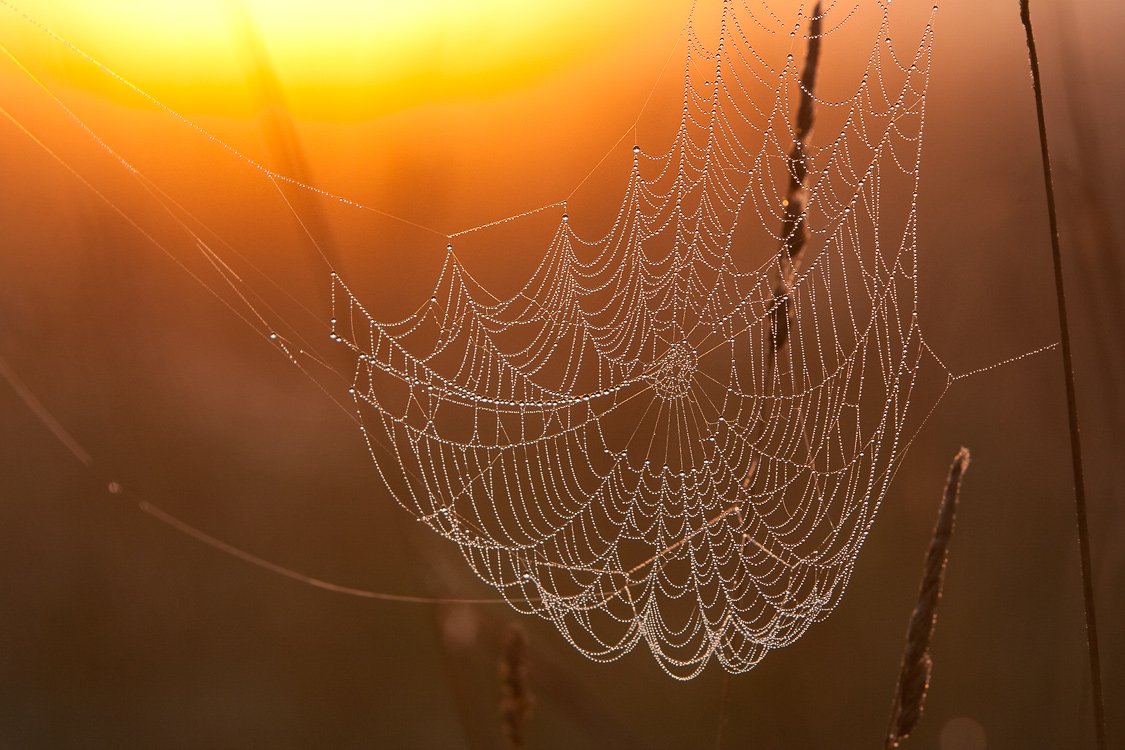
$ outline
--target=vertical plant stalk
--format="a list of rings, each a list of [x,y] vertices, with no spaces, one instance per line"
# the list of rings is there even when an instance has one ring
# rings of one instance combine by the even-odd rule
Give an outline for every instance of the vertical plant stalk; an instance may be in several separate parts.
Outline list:
[[[514,624],[508,629],[500,669],[502,688],[500,711],[503,731],[512,750],[522,750],[526,749],[526,724],[532,701],[527,681],[527,640],[522,627]]]
[[[241,50],[247,67],[248,79],[259,101],[261,123],[272,160],[282,174],[306,185],[316,183],[285,95],[282,83],[266,49],[256,24],[246,8],[235,4],[232,9],[232,23],[241,43]],[[340,269],[340,256],[333,240],[329,221],[318,198],[304,189],[289,196],[282,192],[296,221],[320,260],[331,269]],[[316,279],[322,278],[324,266],[318,262],[312,266]],[[283,187],[274,180],[279,192]]]
[[[791,290],[808,237],[806,214],[808,195],[808,142],[815,120],[815,102],[814,95],[820,54],[821,34],[821,5],[819,1],[814,7],[810,18],[806,58],[801,78],[801,94],[795,121],[794,144],[788,158],[789,183],[786,196],[781,231],[781,248],[779,261],[780,281],[774,292],[774,306],[771,315],[772,352],[775,357],[788,342],[792,307]]]
[[[1037,116],[1044,182],[1046,193],[1056,292],[1066,393],[1079,550],[1081,568],[1095,730],[1098,748],[1104,750],[1108,747],[1106,734],[1100,663],[1087,515],[1087,508],[1071,341],[1069,330],[1055,196],[1046,130],[1039,64],[1028,0],[1020,0],[1021,20],[1025,29]]]
[[[963,446],[952,462],[933,534],[926,558],[917,602],[908,625],[905,648],[885,743],[886,750],[896,748],[909,735],[921,717],[932,668],[930,646],[936,621],[936,611],[941,595],[949,545],[951,540],[962,478],[970,462],[970,452]]]

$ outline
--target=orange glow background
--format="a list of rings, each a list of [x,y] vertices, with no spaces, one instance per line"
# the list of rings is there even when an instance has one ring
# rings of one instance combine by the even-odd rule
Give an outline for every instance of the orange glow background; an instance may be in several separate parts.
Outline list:
[[[328,279],[306,229],[378,313],[401,314],[427,293],[448,233],[556,202],[571,194],[589,235],[619,199],[633,139],[657,149],[670,140],[683,78],[681,31],[691,0],[540,3],[513,0],[100,2],[25,0],[21,10],[253,161],[378,210],[374,213],[266,180],[258,171],[87,61],[3,3],[0,13],[0,106],[28,131],[0,117],[0,362],[26,389],[0,381],[0,643],[0,743],[16,746],[207,747],[499,747],[497,645],[514,614],[502,608],[401,605],[346,599],[277,578],[197,544],[135,511],[144,498],[233,544],[313,576],[382,591],[446,597],[488,596],[453,550],[429,537],[380,491],[358,433],[325,396],[222,304],[233,300],[212,267],[166,210],[51,99],[44,87],[211,231],[217,252],[280,317],[312,337],[326,334]],[[532,747],[873,747],[884,728],[904,633],[948,460],[962,442],[973,449],[935,642],[933,688],[913,745],[946,749],[1092,746],[1060,366],[1052,353],[972,378],[951,392],[918,440],[897,477],[839,612],[749,674],[730,679],[714,668],[686,686],[663,679],[642,649],[611,666],[586,662],[545,623],[527,620],[536,708],[529,729]],[[928,340],[955,370],[970,370],[1058,339],[1027,57],[1015,0],[1009,3],[944,3],[939,17],[920,197],[922,305]],[[1125,174],[1125,59],[1115,30],[1125,28],[1123,6],[1103,0],[1073,5],[1035,1],[1078,356],[1111,737],[1125,737],[1125,501],[1122,314]],[[476,273],[499,290],[521,278],[536,260],[535,225],[464,243]],[[92,455],[92,468],[77,463],[26,406],[28,392]],[[846,73],[829,60],[866,51],[868,40],[845,39],[825,51],[824,86],[846,87]],[[115,498],[104,491],[112,479],[138,494]],[[341,391],[347,386],[330,370],[315,377]]]

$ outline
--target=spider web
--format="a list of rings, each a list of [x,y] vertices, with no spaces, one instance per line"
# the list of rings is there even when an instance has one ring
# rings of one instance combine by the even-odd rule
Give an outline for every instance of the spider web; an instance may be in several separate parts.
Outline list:
[[[351,392],[376,469],[399,504],[457,546],[476,574],[519,610],[549,619],[580,652],[596,660],[614,660],[644,642],[668,674],[687,680],[713,658],[731,673],[751,669],[769,650],[790,644],[836,607],[908,441],[908,415],[922,364],[931,357],[917,320],[916,207],[925,100],[931,65],[932,17],[906,54],[892,41],[890,2],[835,3],[786,15],[767,4],[725,0],[716,43],[705,43],[694,9],[688,27],[682,116],[671,144],[663,151],[636,144],[622,201],[608,232],[584,237],[565,204],[540,248],[505,248],[505,252],[533,252],[542,259],[517,292],[500,297],[477,281],[451,241],[428,300],[404,320],[376,320],[338,274],[332,274],[333,339],[350,351],[356,368]],[[832,98],[801,80],[800,52],[853,26],[864,12],[877,18],[844,97]],[[816,105],[818,137],[809,142],[791,119],[803,100]],[[776,58],[751,40],[787,38],[791,44]],[[511,220],[481,227],[486,241]],[[837,50],[833,69],[857,62]]]

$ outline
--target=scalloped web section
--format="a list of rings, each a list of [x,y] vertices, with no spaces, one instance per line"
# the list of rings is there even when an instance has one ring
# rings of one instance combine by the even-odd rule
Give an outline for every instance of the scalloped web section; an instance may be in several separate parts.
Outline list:
[[[402,507],[459,547],[471,568],[518,610],[548,618],[581,653],[612,661],[644,642],[669,675],[690,679],[714,659],[732,673],[751,669],[769,650],[789,645],[837,606],[900,459],[918,372],[929,355],[918,326],[916,311],[916,199],[925,98],[931,65],[932,15],[906,46],[892,40],[890,3],[829,3],[822,13],[724,1],[716,39],[705,45],[692,18],[688,25],[683,112],[671,146],[659,152],[637,145],[616,219],[604,236],[582,237],[562,210],[550,235],[536,252],[542,260],[517,293],[500,299],[476,281],[451,244],[430,298],[405,320],[377,321],[334,273],[333,338],[355,354],[354,399],[377,470]],[[791,122],[802,97],[801,69],[811,30],[823,44],[822,70],[849,81],[849,96],[816,92],[817,134],[803,151],[804,189],[789,194],[798,135]],[[854,39],[834,50],[832,40],[863,20],[867,41],[858,59]],[[809,237],[801,259],[788,252],[799,229]],[[754,40],[780,40],[780,54],[759,52]]]

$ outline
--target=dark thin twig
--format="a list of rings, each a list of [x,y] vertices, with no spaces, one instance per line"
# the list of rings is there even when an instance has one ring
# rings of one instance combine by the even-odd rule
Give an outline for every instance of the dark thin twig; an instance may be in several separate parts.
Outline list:
[[[962,447],[952,462],[937,520],[926,558],[917,602],[909,623],[901,668],[884,747],[889,750],[897,747],[911,732],[921,717],[932,668],[930,645],[935,627],[937,606],[940,600],[948,550],[952,535],[961,482],[970,460],[969,450]]]
[[[1095,606],[1087,515],[1087,509],[1072,350],[1069,330],[1053,180],[1047,139],[1040,73],[1028,0],[1020,0],[1021,20],[1025,29],[1037,115],[1044,181],[1046,193],[1060,332],[1068,415],[1077,526],[1083,590],[1095,729],[1098,747],[1103,750],[1108,747],[1106,734]]]

